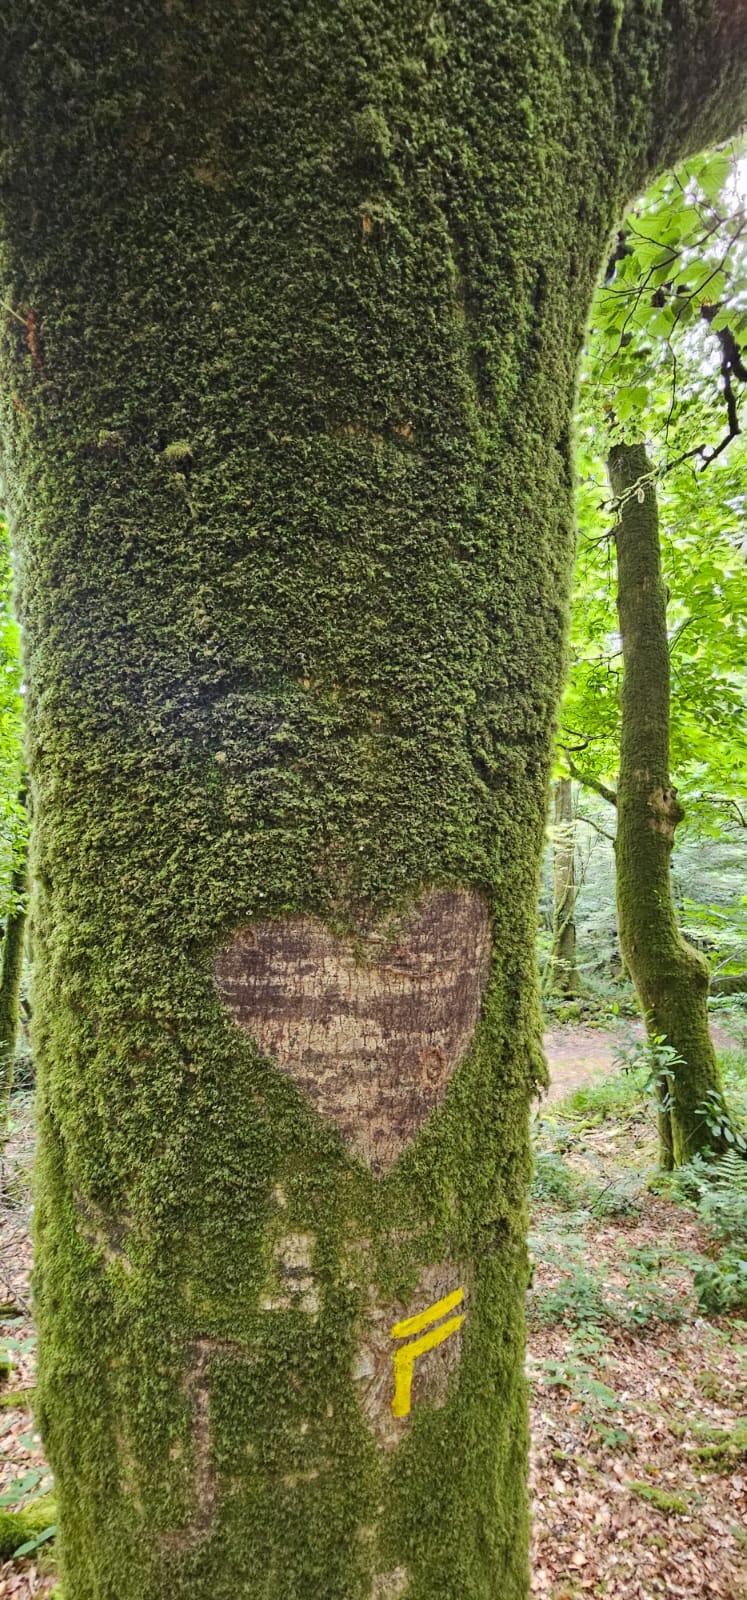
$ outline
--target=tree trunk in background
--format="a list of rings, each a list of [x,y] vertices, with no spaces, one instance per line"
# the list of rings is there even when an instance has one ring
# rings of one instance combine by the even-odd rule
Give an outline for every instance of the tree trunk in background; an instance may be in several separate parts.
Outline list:
[[[42,1124],[36,1211],[40,1337],[39,1418],[58,1486],[66,1600],[517,1600],[527,1594],[526,1415],[522,1356],[529,1101],[543,1074],[533,948],[551,733],[561,678],[573,544],[571,430],[576,365],[595,277],[613,219],[656,166],[738,124],[744,77],[743,0],[722,13],[705,0],[455,3],[134,1],[5,0],[0,28],[1,444],[24,618],[34,816],[34,1029]]]
[[[5,1120],[5,1115],[13,1084],[13,1065],[18,1027],[27,911],[28,874],[25,833],[21,856],[16,863],[11,879],[10,908],[7,915],[0,962],[0,1137]],[[26,803],[25,783],[18,800],[22,814]]]
[[[710,993],[717,995],[735,995],[747,993],[747,971],[736,974],[715,975],[710,978]]]
[[[709,1096],[717,1095],[723,1104],[721,1081],[709,1029],[707,1004],[709,976],[706,960],[684,940],[677,924],[671,887],[670,861],[675,829],[684,815],[669,773],[669,713],[670,675],[665,588],[661,573],[657,498],[645,449],[640,444],[620,444],[610,453],[610,483],[621,504],[615,535],[617,553],[618,605],[624,665],[621,705],[620,771],[617,792],[616,880],[621,944],[651,1036],[661,1036],[682,1058],[662,1085],[663,1108],[660,1112],[661,1156],[663,1166],[679,1165],[701,1149],[725,1147],[725,1142],[709,1128],[704,1111]]]
[[[554,785],[553,884],[553,938],[551,950],[551,992],[558,995],[571,997],[579,992],[579,977],[576,962],[576,930],[574,917],[576,894],[575,869],[575,821],[573,807],[572,782],[571,778],[559,778]]]

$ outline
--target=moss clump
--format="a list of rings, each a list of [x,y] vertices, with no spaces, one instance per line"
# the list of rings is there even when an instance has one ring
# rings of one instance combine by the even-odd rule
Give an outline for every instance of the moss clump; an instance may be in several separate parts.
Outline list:
[[[631,1481],[628,1485],[631,1492],[641,1499],[651,1504],[664,1513],[686,1516],[691,1515],[692,1507],[682,1495],[663,1490],[643,1482]]]
[[[34,1389],[13,1390],[0,1395],[0,1408],[8,1409],[31,1410],[33,1403]]]
[[[56,1524],[57,1511],[55,1498],[50,1494],[41,1498],[19,1511],[0,1510],[0,1559],[6,1560],[12,1557],[23,1544],[33,1539],[48,1528]]]
[[[706,1430],[705,1435],[709,1442],[698,1445],[693,1452],[700,1461],[712,1463],[716,1469],[727,1471],[740,1460],[747,1458],[747,1416],[736,1420],[732,1430]]]
[[[177,440],[167,445],[163,451],[163,462],[170,470],[182,473],[191,468],[193,461],[193,447],[188,440]]]

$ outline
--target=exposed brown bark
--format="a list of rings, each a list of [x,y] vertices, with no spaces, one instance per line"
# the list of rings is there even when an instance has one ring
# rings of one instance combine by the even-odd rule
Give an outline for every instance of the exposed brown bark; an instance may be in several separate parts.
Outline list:
[[[395,925],[359,928],[354,939],[340,940],[315,918],[295,917],[259,922],[238,933],[216,962],[217,983],[233,1017],[303,1090],[315,1106],[338,1126],[349,1146],[379,1174],[391,1166],[434,1108],[442,1102],[452,1072],[470,1046],[490,968],[490,936],[487,904],[480,892],[436,890],[429,893]]]

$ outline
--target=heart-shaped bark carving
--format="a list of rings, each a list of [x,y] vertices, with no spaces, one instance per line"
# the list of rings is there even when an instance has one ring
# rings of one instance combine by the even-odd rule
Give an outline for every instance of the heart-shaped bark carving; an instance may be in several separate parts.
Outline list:
[[[444,1096],[451,1074],[468,1049],[477,1020],[490,966],[490,926],[485,899],[476,889],[429,891],[388,939],[380,929],[364,933],[355,950],[315,918],[298,916],[259,922],[239,931],[229,947],[219,953],[215,970],[218,987],[231,1016],[305,1093],[318,1111],[335,1122],[351,1148],[379,1174],[391,1166]]]

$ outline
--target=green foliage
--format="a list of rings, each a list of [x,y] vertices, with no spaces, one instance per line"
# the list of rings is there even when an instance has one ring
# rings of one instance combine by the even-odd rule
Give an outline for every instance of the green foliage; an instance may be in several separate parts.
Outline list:
[[[620,1045],[616,1052],[615,1059],[622,1071],[634,1075],[634,1081],[643,1094],[653,1099],[658,1108],[665,1112],[671,1109],[671,1090],[672,1080],[678,1069],[684,1065],[682,1057],[663,1035],[647,1032],[644,1039]]]
[[[675,1243],[624,1253],[615,1282],[610,1284],[604,1270],[590,1266],[584,1232],[594,1217],[625,1218],[640,1209],[642,1185],[653,1181],[638,1165],[617,1161],[598,1163],[593,1147],[593,1131],[608,1126],[629,1130],[623,1149],[634,1149],[634,1139],[655,1127],[652,1075],[660,1058],[661,1041],[655,1041],[652,1049],[636,1045],[626,1048],[628,1064],[622,1073],[572,1093],[538,1123],[533,1197],[541,1210],[542,1227],[531,1235],[532,1256],[552,1267],[552,1287],[539,1289],[535,1280],[529,1295],[529,1315],[532,1323],[598,1331],[620,1326],[629,1331],[652,1329],[659,1322],[678,1324],[691,1315],[694,1304],[706,1316],[732,1315],[744,1309],[747,1266],[747,1162],[735,1146],[717,1160],[698,1155],[671,1174],[657,1174],[654,1186],[693,1209],[710,1243],[704,1250],[681,1252]],[[722,1057],[725,1084],[735,1106],[741,1110],[747,1085],[747,1059],[743,1050]],[[683,1268],[692,1276],[694,1300],[689,1301],[680,1293]]]
[[[697,1113],[702,1117],[712,1137],[712,1144],[715,1149],[725,1143],[734,1147],[742,1158],[747,1151],[747,1138],[735,1125],[732,1116],[727,1107],[723,1093],[711,1090],[707,1092],[697,1109]]]
[[[578,1208],[582,1191],[578,1178],[571,1170],[559,1152],[553,1150],[539,1151],[535,1156],[533,1167],[532,1195],[535,1200],[550,1201],[564,1209],[571,1210]]]
[[[743,1045],[720,1052],[720,1060],[723,1080],[730,1107],[737,1122],[742,1130],[747,1124],[747,1050]]]
[[[720,1315],[747,1307],[747,1159],[735,1148],[716,1161],[697,1156],[681,1168],[672,1182],[674,1189],[694,1206],[700,1221],[716,1243],[717,1251],[713,1259],[702,1258],[694,1271],[694,1284],[700,1308],[705,1314]]]
[[[658,1255],[655,1269],[635,1252],[623,1262],[624,1283],[610,1283],[603,1268],[589,1268],[585,1260],[585,1246],[575,1249],[567,1233],[555,1233],[540,1241],[534,1233],[531,1242],[534,1256],[543,1255],[562,1270],[557,1282],[539,1292],[532,1288],[529,1300],[529,1325],[542,1327],[559,1325],[578,1330],[621,1328],[631,1333],[655,1327],[659,1323],[678,1325],[687,1319],[690,1309],[678,1291],[676,1281],[670,1281],[662,1258]],[[577,1229],[580,1222],[588,1224],[590,1212],[584,1216],[574,1215],[573,1226]],[[670,1259],[668,1266],[680,1267]]]
[[[702,806],[694,802],[694,815],[678,828],[671,877],[678,922],[686,939],[707,958],[714,972],[742,971],[747,965],[747,829],[710,801]],[[574,915],[577,938],[577,957],[583,991],[572,1014],[584,1021],[620,1016],[638,1016],[641,1012],[630,981],[622,972],[617,925],[614,845],[616,813],[590,790],[575,785],[578,895]],[[541,882],[538,954],[541,970],[549,950],[552,918],[552,846],[548,843],[544,856]],[[739,997],[713,996],[709,1003],[714,1013],[738,1018],[745,1008]],[[565,1021],[567,1003],[544,994],[543,1009],[548,1018]]]
[[[27,1388],[21,1390],[10,1390],[0,1394],[0,1408],[8,1410],[31,1410],[33,1405],[33,1389]]]
[[[544,1292],[536,1304],[530,1304],[530,1323],[540,1326],[553,1326],[559,1323],[572,1327],[599,1326],[610,1320],[613,1314],[610,1302],[604,1292],[603,1281],[600,1276],[577,1265],[573,1272],[563,1276],[556,1286]]]
[[[739,435],[718,456],[741,385],[738,349],[747,338],[747,232],[741,145],[734,145],[664,175],[627,217],[594,304],[581,382],[579,418],[579,542],[571,636],[571,672],[561,715],[560,745],[586,779],[614,788],[619,751],[621,660],[611,543],[612,510],[604,465],[611,444],[646,437],[653,451],[662,523],[662,562],[667,588],[671,691],[671,763],[688,821],[679,831],[673,881],[682,931],[721,971],[734,971],[747,965],[747,899],[743,893],[747,848],[744,801],[747,790],[747,689],[744,666],[747,637],[747,566],[744,560],[744,483],[747,453]],[[582,887],[577,917],[582,978],[614,956],[614,938],[594,908],[593,867]],[[615,814],[589,790],[593,825],[614,834]],[[722,372],[726,329],[737,354],[731,371]],[[597,923],[587,944],[583,922],[590,915]],[[606,902],[606,921],[614,927],[613,893]]]
[[[747,1160],[735,1150],[729,1152],[714,1162],[698,1156],[679,1170],[675,1187],[687,1199],[696,1204],[699,1218],[716,1239],[729,1243],[739,1244],[747,1248]]]
[[[599,1126],[606,1121],[622,1119],[640,1120],[648,1115],[648,1108],[646,1104],[646,1069],[629,1067],[626,1071],[601,1077],[598,1082],[580,1087],[572,1092],[563,1103],[564,1117],[575,1119],[587,1127]]]
[[[700,1308],[705,1314],[720,1315],[747,1308],[747,1259],[743,1249],[725,1248],[716,1261],[703,1261],[694,1273],[694,1283]]]
[[[56,1530],[56,1504],[53,1496],[47,1495],[31,1502],[22,1509],[14,1511],[0,1509],[0,1559],[6,1560],[14,1556],[32,1552],[40,1543],[53,1537]]]

